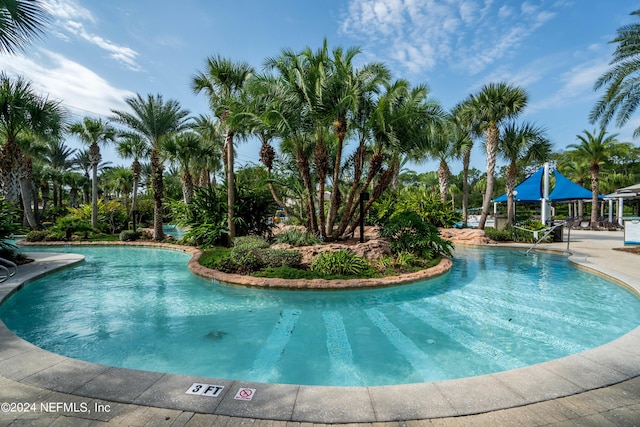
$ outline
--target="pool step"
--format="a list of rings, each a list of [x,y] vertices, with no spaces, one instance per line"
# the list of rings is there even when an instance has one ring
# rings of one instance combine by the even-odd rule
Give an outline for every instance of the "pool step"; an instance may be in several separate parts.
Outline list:
[[[278,372],[276,365],[283,353],[290,339],[291,335],[300,316],[301,310],[283,310],[280,314],[280,318],[275,325],[272,331],[256,357],[250,372],[254,377],[255,381],[260,382],[268,382],[277,380]]]
[[[413,341],[404,334],[381,312],[374,308],[364,310],[366,314],[373,323],[387,338],[390,342],[407,360],[412,366],[418,377],[427,381],[431,378],[435,377],[439,378],[446,377],[433,359],[419,348]]]

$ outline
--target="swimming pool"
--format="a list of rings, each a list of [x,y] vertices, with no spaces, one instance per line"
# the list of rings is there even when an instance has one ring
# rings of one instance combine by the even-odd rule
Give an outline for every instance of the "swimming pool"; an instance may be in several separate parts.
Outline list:
[[[458,249],[455,265],[449,274],[426,282],[385,289],[330,292],[257,290],[224,286],[192,275],[185,266],[189,256],[175,251],[141,248],[107,248],[73,247],[66,250],[85,254],[87,263],[34,282],[0,306],[0,317],[17,335],[45,349],[71,357],[119,367],[253,381],[322,385],[377,385],[432,381],[478,375],[514,368],[568,355],[612,340],[640,324],[640,302],[634,294],[603,279],[572,267],[563,257],[537,253],[524,256],[520,251]]]

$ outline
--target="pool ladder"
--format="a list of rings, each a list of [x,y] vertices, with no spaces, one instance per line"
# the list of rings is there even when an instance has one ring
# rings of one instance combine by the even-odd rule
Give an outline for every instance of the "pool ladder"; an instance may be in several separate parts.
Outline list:
[[[538,244],[553,232],[556,228],[561,227],[565,224],[561,223],[553,226],[547,230],[545,232],[527,251],[526,254],[527,255],[534,249],[535,249]],[[567,245],[567,251],[565,252],[568,252],[569,241],[570,237],[570,226],[568,230]]]
[[[13,262],[4,258],[0,258],[0,284],[16,274],[17,270],[17,265]]]

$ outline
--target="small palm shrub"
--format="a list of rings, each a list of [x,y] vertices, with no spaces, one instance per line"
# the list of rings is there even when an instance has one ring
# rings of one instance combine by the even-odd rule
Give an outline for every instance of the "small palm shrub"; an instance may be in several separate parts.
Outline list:
[[[343,249],[335,252],[324,252],[319,255],[312,261],[311,270],[319,273],[325,276],[343,276],[347,275],[354,276],[364,276],[371,275],[373,267],[367,260],[359,256],[348,250]]]
[[[453,244],[440,236],[437,227],[424,221],[418,214],[410,211],[400,211],[390,216],[385,222],[380,232],[380,236],[390,239],[390,247],[393,253],[397,254],[401,252],[410,252],[422,256],[425,260],[430,260],[437,254],[452,256]]]
[[[71,215],[59,218],[56,222],[55,226],[51,228],[51,232],[49,236],[59,233],[64,233],[64,240],[70,240],[74,234],[78,234],[84,238],[88,238],[90,233],[94,230],[89,222],[79,217]]]

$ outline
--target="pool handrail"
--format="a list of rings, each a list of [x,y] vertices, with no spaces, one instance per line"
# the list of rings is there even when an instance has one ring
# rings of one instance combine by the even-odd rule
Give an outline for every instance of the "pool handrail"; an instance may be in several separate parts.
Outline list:
[[[7,276],[0,276],[0,283],[5,281],[9,278],[13,276],[17,273],[17,264],[12,261],[0,257],[0,271],[4,272]]]

